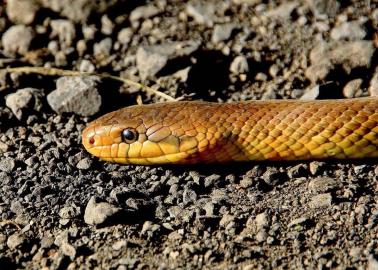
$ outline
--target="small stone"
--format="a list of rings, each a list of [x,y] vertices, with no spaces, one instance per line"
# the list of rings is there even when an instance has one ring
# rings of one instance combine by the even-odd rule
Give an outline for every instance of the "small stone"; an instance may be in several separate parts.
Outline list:
[[[309,184],[309,190],[310,190],[315,193],[322,193],[327,192],[333,190],[338,186],[337,182],[333,178],[327,177],[318,177],[320,178],[313,179]]]
[[[225,228],[226,227],[232,222],[235,220],[235,216],[229,214],[225,214],[225,216],[224,214],[219,222],[219,224],[220,226]]]
[[[325,194],[320,194],[313,197],[309,203],[309,207],[312,208],[324,208],[328,207],[332,205],[332,195],[329,193],[323,193]]]
[[[141,19],[147,19],[152,17],[156,15],[160,12],[158,8],[153,5],[148,5],[144,6],[141,6],[136,8],[131,12],[129,17],[130,21],[137,21]]]
[[[371,80],[370,79],[370,84],[368,89],[370,96],[378,96],[378,68],[376,68],[375,72]]]
[[[108,56],[111,54],[112,44],[112,39],[110,38],[105,38],[99,42],[94,44],[94,55],[99,56]]]
[[[67,243],[63,243],[60,247],[62,251],[62,253],[70,258],[72,262],[75,259],[76,255],[76,250],[72,245]]]
[[[13,234],[8,237],[7,244],[8,247],[13,250],[18,248],[23,245],[26,241],[25,237],[22,234],[16,233],[14,234]]]
[[[6,106],[10,108],[17,119],[21,120],[24,116],[26,112],[32,110],[36,111],[40,111],[42,107],[42,101],[43,93],[41,90],[33,88],[18,89],[15,93],[6,96]]]
[[[212,34],[212,38],[211,39],[213,43],[217,43],[228,40],[231,36],[232,33],[236,27],[233,23],[226,23],[228,24],[216,25],[215,26]]]
[[[206,25],[207,27],[211,27],[213,26],[213,22],[215,18],[215,7],[213,3],[206,3],[206,2],[202,4],[198,3],[194,4],[190,3],[186,6],[186,12],[188,16],[194,18],[195,22],[202,25]]]
[[[15,23],[25,24],[29,24],[33,22],[37,11],[38,11],[39,7],[36,1],[24,0],[8,0],[6,4],[6,10],[9,20],[10,20]]]
[[[66,206],[59,210],[59,216],[64,219],[70,219],[78,217],[80,214],[80,208],[74,205],[70,206]]]
[[[298,226],[302,226],[302,227],[307,223],[309,222],[309,218],[305,217],[302,217],[294,219],[288,224],[289,229],[291,227]]]
[[[133,34],[133,30],[130,28],[123,28],[118,34],[117,39],[122,45],[126,45],[127,44],[131,41]]]
[[[50,249],[54,243],[54,239],[53,237],[45,236],[41,239],[41,248],[48,249]]]
[[[114,29],[114,25],[113,21],[109,18],[107,14],[106,14],[101,17],[101,32],[105,35],[110,35],[112,34]]]
[[[76,36],[76,32],[74,24],[69,20],[59,19],[57,20],[52,20],[51,23],[52,32],[51,33],[50,38],[54,38],[54,37],[58,36],[60,45],[61,45],[61,48],[67,48],[71,46]]]
[[[81,71],[79,72],[93,72],[95,71],[95,67],[92,63],[91,61],[84,59],[83,59],[80,64],[79,70]]]
[[[96,197],[92,196],[88,202],[88,203],[86,207],[84,215],[84,222],[90,225],[100,225],[106,222],[117,214],[121,211],[121,209],[112,205],[108,203],[104,202],[97,203],[96,201],[97,201]]]
[[[237,75],[246,73],[249,71],[249,67],[248,62],[245,56],[237,56],[232,62],[230,66],[230,71],[235,74],[237,74]]]
[[[57,80],[57,89],[53,91],[47,96],[47,100],[52,109],[56,112],[60,114],[66,112],[72,112],[82,116],[90,116],[95,114],[98,112],[101,105],[101,97],[98,92],[97,87],[97,83],[99,82],[99,78],[95,76],[88,76],[84,77],[75,76],[71,77],[62,77]]]
[[[361,40],[366,36],[366,32],[361,25],[361,21],[354,21],[352,22],[344,22],[338,26],[332,29],[330,35],[332,39],[337,40],[343,40],[341,39],[350,40]]]
[[[352,98],[357,97],[362,93],[361,88],[363,81],[362,79],[355,79],[353,80],[348,82],[343,89],[343,95],[347,98]]]
[[[160,45],[147,46],[143,47],[144,46],[139,47],[136,54],[136,62],[140,77],[144,80],[148,78],[154,77],[157,73],[163,69],[169,60],[179,57],[187,56],[191,54],[196,51],[199,47],[200,43],[193,41],[186,41],[184,42],[172,42]]]
[[[270,219],[267,213],[265,212],[258,214],[255,219],[256,227],[259,229],[268,227],[269,223],[269,219]]]
[[[183,193],[183,202],[186,206],[187,205],[191,203],[194,203],[197,199],[197,195],[195,191],[191,189],[187,188],[186,188]]]
[[[260,243],[265,242],[267,240],[268,234],[265,229],[261,229],[261,231],[260,229],[256,235],[256,241]]]
[[[14,25],[9,28],[2,36],[2,45],[4,49],[4,53],[8,56],[12,57],[18,54],[23,55],[27,53],[29,49],[31,43],[34,37],[34,33],[31,27],[27,27],[23,25]]]
[[[14,159],[10,158],[4,158],[0,160],[0,171],[7,173],[11,173],[14,169],[15,167],[15,163]]]
[[[283,3],[277,7],[269,10],[264,13],[264,17],[271,18],[289,19],[291,15],[295,9],[299,4],[298,2],[294,1],[289,1],[291,2]]]
[[[305,92],[300,98],[302,100],[315,100],[319,95],[319,85],[315,85],[315,86]]]
[[[338,0],[308,0],[312,9],[314,12],[316,17],[321,18],[325,16],[329,16],[327,17],[332,18],[339,12],[340,4]]]
[[[141,235],[145,235],[149,237],[150,238],[154,237],[160,231],[161,227],[161,226],[150,221],[145,221],[142,227],[141,234]]]
[[[375,256],[371,255],[370,255],[368,260],[367,269],[368,270],[378,270],[378,260],[373,257]]]
[[[90,169],[91,166],[93,162],[92,159],[88,158],[83,158],[85,159],[80,160],[76,166],[78,169],[82,170],[86,170]]]
[[[114,250],[118,250],[117,251],[122,249],[126,247],[127,247],[127,241],[123,239],[124,240],[119,240],[115,242],[112,246],[113,251]]]

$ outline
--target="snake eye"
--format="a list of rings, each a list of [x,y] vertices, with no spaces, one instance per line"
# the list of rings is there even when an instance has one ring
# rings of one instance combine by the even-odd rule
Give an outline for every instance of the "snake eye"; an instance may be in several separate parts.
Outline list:
[[[121,136],[122,136],[122,140],[126,142],[127,143],[131,143],[137,140],[138,139],[138,135],[136,131],[134,129],[128,128],[123,130]]]

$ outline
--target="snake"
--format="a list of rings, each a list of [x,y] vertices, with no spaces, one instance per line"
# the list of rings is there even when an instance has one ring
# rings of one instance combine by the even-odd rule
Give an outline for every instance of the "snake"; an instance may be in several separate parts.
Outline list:
[[[236,161],[277,161],[374,158],[378,157],[378,97],[363,97],[359,98],[324,100],[262,100],[228,103],[214,103],[202,101],[181,101],[130,106],[108,113],[89,123],[82,133],[82,143],[87,151],[101,160],[124,164],[151,165],[164,164],[226,163]]]

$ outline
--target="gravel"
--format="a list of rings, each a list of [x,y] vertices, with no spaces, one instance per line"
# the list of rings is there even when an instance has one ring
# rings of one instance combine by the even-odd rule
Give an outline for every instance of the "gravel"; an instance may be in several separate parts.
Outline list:
[[[100,115],[140,101],[146,104],[164,101],[159,97],[130,86],[121,86],[116,82],[96,77],[65,77],[30,74],[3,73],[0,80],[0,269],[140,269],[144,268],[175,269],[335,269],[376,269],[378,255],[375,238],[378,232],[377,181],[378,166],[376,160],[308,161],[263,163],[257,162],[219,165],[141,167],[112,164],[93,158],[82,148],[80,135],[85,126]],[[373,1],[346,1],[330,0],[284,1],[239,0],[223,1],[123,1],[56,0],[44,1],[9,0],[0,6],[1,67],[34,66],[54,67],[85,72],[108,73],[145,84],[177,98],[225,102],[258,99],[317,99],[377,95],[378,76],[375,35],[378,24],[378,5]]]

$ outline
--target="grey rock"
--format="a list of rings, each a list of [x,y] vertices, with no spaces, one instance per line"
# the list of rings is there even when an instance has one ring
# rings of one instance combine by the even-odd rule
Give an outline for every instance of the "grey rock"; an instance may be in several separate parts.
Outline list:
[[[80,64],[79,70],[81,71],[79,72],[93,72],[95,71],[95,67],[92,63],[91,61],[84,59],[83,59]]]
[[[198,24],[205,25],[209,27],[212,27],[215,19],[215,5],[212,3],[208,3],[204,2],[202,3],[191,3],[187,4],[186,8],[186,12],[188,16],[192,17]]]
[[[36,111],[40,111],[42,107],[42,100],[43,94],[42,90],[37,89],[33,88],[18,89],[15,93],[6,96],[6,106],[11,109],[16,118],[20,120],[23,118],[26,112],[32,110]]]
[[[360,96],[362,93],[361,86],[363,82],[363,80],[361,79],[355,79],[351,81],[350,81],[344,86],[343,91],[343,95],[348,98],[351,98]]]
[[[59,210],[59,216],[64,219],[70,219],[78,217],[80,214],[80,208],[75,205],[69,205],[71,206],[66,206]]]
[[[319,85],[317,85],[313,87],[305,92],[300,98],[302,100],[315,100],[319,95]]]
[[[373,257],[375,256],[371,255],[370,255],[368,259],[367,270],[378,270],[378,260]]]
[[[12,250],[16,249],[22,246],[26,241],[26,239],[23,235],[19,233],[16,233],[9,236],[7,242],[7,246]]]
[[[119,31],[117,38],[117,39],[122,45],[126,45],[127,44],[131,41],[133,34],[133,30],[130,28],[123,28],[123,29]]]
[[[4,49],[4,53],[8,56],[12,57],[18,54],[23,55],[27,53],[34,37],[34,32],[31,27],[29,27],[22,25],[14,25],[9,28],[2,36],[2,44]]]
[[[54,243],[56,246],[61,247],[64,243],[68,243],[69,233],[69,231],[67,230],[63,231],[61,231],[55,238]]]
[[[309,189],[310,190],[315,193],[322,193],[330,191],[336,188],[338,185],[337,181],[335,179],[328,177],[321,177],[314,179],[310,182],[308,187]]]
[[[101,32],[106,35],[111,35],[113,32],[114,28],[114,24],[112,20],[106,15],[108,14],[104,14],[101,18]]]
[[[39,7],[36,1],[24,0],[8,0],[6,6],[6,10],[8,17],[12,22],[17,23],[25,24],[29,24],[33,22],[37,11],[38,11]]]
[[[325,193],[323,194],[315,195],[311,200],[309,203],[309,207],[312,208],[324,208],[328,207],[332,205],[332,195],[329,193]]]
[[[350,40],[359,40],[363,39],[366,35],[366,31],[363,28],[360,21],[353,21],[351,22],[344,22],[338,26],[334,27],[331,31],[330,35],[332,39],[337,40],[343,40],[341,39]]]
[[[117,2],[117,0],[100,1],[84,0],[74,0],[76,1],[68,0],[42,0],[38,2],[40,2],[43,6],[61,14],[64,17],[66,17],[75,22],[80,22],[85,23],[90,15],[97,13],[101,14],[102,13]]]
[[[85,159],[80,160],[76,166],[78,169],[82,170],[86,170],[90,169],[90,166],[91,168],[93,162],[92,159],[88,158],[83,158]]]
[[[299,218],[293,219],[288,225],[289,229],[290,227],[299,226],[304,226],[307,222],[308,224],[309,218],[305,217],[301,217]]]
[[[54,239],[53,237],[45,236],[41,239],[41,248],[43,248],[47,249],[51,248],[54,243]]]
[[[327,16],[331,18],[333,17],[339,12],[340,4],[338,0],[308,0],[309,3],[316,17],[322,17]]]
[[[58,37],[59,38],[59,42],[62,48],[66,48],[71,46],[76,36],[76,32],[74,24],[69,20],[59,19],[57,20],[52,20],[50,24],[52,29],[51,33],[50,38]]]
[[[378,96],[378,68],[376,68],[375,72],[371,80],[370,79],[370,84],[368,89],[370,96]]]
[[[94,44],[94,53],[97,57],[97,55],[104,56],[108,56],[110,55],[113,43],[112,39],[110,38],[105,38],[99,42]]]
[[[66,112],[72,112],[84,116],[89,116],[93,115],[98,112],[101,105],[101,98],[98,92],[97,87],[97,83],[99,82],[99,78],[95,76],[81,77],[62,77],[57,80],[57,89],[53,91],[47,96],[47,100],[52,109],[56,112],[60,114]]]
[[[157,235],[161,229],[161,226],[158,224],[154,224],[153,222],[149,221],[145,221],[142,227],[142,229],[140,233],[142,236],[146,236],[150,238],[151,238]]]
[[[341,65],[347,73],[350,73],[352,69],[360,67],[370,67],[373,55],[375,50],[371,41],[351,41],[349,42],[334,42],[328,43],[322,42],[313,48],[310,54],[310,59],[312,64],[305,72],[306,77],[314,82],[325,79],[331,70],[337,65]]]
[[[293,1],[289,1],[291,2],[283,3],[274,9],[271,9],[265,12],[263,15],[268,18],[272,18],[289,19],[291,15],[294,10],[299,4],[299,2]]]
[[[248,62],[245,56],[237,56],[232,62],[230,65],[230,71],[235,74],[244,74],[248,72],[249,71],[249,67]]]
[[[69,257],[71,260],[72,262],[75,259],[76,255],[76,251],[75,247],[68,243],[63,243],[60,247],[63,254]]]
[[[266,241],[268,237],[268,234],[265,229],[262,229],[258,231],[256,235],[256,241],[260,243],[262,243]]]
[[[124,239],[120,240],[119,240],[115,242],[112,246],[113,251],[114,250],[118,250],[117,251],[122,249],[126,247],[127,247],[127,241]]]
[[[129,17],[130,21],[137,21],[141,19],[147,19],[152,17],[156,15],[160,12],[158,8],[153,5],[148,5],[144,6],[141,6],[136,8],[131,12]]]
[[[266,212],[264,212],[257,215],[256,214],[255,223],[257,228],[259,229],[268,227],[270,218]]]
[[[186,188],[183,193],[183,202],[186,206],[187,205],[191,203],[194,203],[197,199],[197,195],[195,191],[191,189],[187,188]]]
[[[3,158],[1,159],[0,160],[0,171],[7,173],[9,173],[13,171],[15,167],[15,160],[12,158]]]
[[[136,54],[136,62],[138,70],[140,75],[143,80],[153,77],[166,65],[168,61],[175,58],[189,55],[196,51],[199,47],[200,43],[195,41],[187,41],[183,42],[172,42],[160,45],[147,46],[143,47],[139,47]]]
[[[90,225],[100,225],[104,223],[117,214],[121,211],[121,209],[115,206],[105,202],[99,202],[98,204],[96,197],[92,196],[88,202],[87,206],[86,207],[84,215],[84,222]]]
[[[223,24],[219,25],[220,24],[215,25],[212,35],[211,39],[213,43],[217,43],[228,40],[231,36],[232,32],[234,31],[236,27],[235,24],[231,23],[225,23],[227,24]]]

